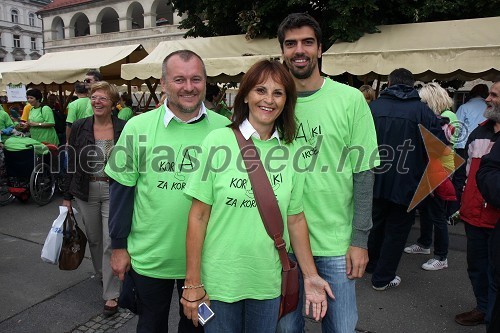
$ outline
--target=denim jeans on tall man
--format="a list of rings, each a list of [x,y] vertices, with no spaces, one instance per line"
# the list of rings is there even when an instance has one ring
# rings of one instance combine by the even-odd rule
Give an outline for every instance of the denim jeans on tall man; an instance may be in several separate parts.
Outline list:
[[[265,300],[246,299],[232,303],[228,303],[214,300],[211,302],[210,306],[214,313],[214,317],[206,323],[204,327],[205,333],[223,333],[246,332],[275,333],[278,320],[279,311],[281,296],[273,299]]]
[[[319,275],[329,283],[335,297],[335,300],[328,297],[328,308],[326,316],[322,320],[322,333],[354,333],[358,318],[355,288],[355,280],[351,280],[347,278],[346,269],[346,256],[324,257],[315,256],[313,258]],[[303,314],[304,306],[304,292],[302,274],[299,275],[300,289],[300,293],[299,304],[297,310],[283,317],[278,324],[277,333],[303,333],[305,325]],[[296,261],[295,255],[290,254],[291,259]]]

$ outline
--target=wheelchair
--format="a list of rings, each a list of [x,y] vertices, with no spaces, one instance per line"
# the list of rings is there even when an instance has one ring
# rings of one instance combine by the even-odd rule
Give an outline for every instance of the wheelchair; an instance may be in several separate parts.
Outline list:
[[[54,195],[59,177],[58,148],[54,145],[48,144],[45,146],[49,149],[49,153],[42,155],[36,154],[33,146],[28,145],[26,150],[14,151],[3,150],[6,174],[4,175],[4,179],[0,185],[0,205],[5,205],[17,198],[20,202],[27,202],[30,197],[40,206],[48,204],[52,199]]]

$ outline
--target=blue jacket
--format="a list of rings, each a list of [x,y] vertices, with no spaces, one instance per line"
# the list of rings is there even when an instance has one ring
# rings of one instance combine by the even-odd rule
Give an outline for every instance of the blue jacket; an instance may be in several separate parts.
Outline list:
[[[426,104],[421,102],[418,92],[412,87],[404,85],[393,85],[383,91],[379,98],[370,103],[376,129],[381,163],[375,170],[374,198],[387,200],[400,205],[409,206],[427,164],[427,156],[422,137],[418,125],[422,125],[443,142],[447,142],[438,118]]]

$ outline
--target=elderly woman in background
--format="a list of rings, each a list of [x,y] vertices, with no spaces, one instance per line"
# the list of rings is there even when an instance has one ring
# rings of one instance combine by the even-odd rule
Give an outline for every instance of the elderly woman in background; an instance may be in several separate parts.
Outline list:
[[[75,197],[82,215],[94,267],[97,276],[102,276],[104,307],[104,316],[110,316],[116,313],[118,309],[117,301],[120,291],[120,281],[112,272],[110,265],[111,245],[108,228],[109,206],[109,179],[103,171],[111,151],[119,137],[126,122],[111,115],[113,108],[120,97],[115,86],[104,81],[100,81],[93,84],[90,91],[90,98],[94,115],[77,120],[73,123],[68,145],[68,170],[64,184],[65,186],[63,205],[71,208],[71,200]]]
[[[410,254],[430,254],[430,247],[432,243],[432,234],[434,229],[434,256],[421,266],[422,269],[432,271],[444,269],[448,267],[448,262],[447,258],[449,243],[447,216],[446,208],[447,204],[446,198],[438,194],[437,189],[433,194],[429,195],[418,207],[420,214],[420,236],[417,240],[416,244],[406,247],[404,251]],[[448,140],[452,141],[453,131],[452,124],[457,122],[457,117],[451,110],[453,103],[446,90],[436,83],[427,83],[418,91],[422,102],[426,103],[429,107],[441,120],[442,127]],[[443,157],[442,161],[443,167],[450,171],[454,170],[454,154],[452,153]],[[450,182],[450,189],[454,190]]]
[[[362,85],[359,89],[363,94],[368,104],[372,101],[376,99],[376,94],[374,89],[369,85]]]
[[[43,96],[40,90],[34,88],[28,90],[26,93],[28,102],[32,107],[30,110],[27,124],[29,125],[31,138],[32,138],[40,142],[53,144],[55,145],[59,145],[59,140],[55,128],[55,123],[53,111],[50,107],[42,103]]]
[[[209,302],[216,316],[204,325],[206,333],[245,332],[274,333],[278,322],[281,288],[281,263],[273,241],[267,234],[257,207],[246,170],[241,168],[240,150],[233,129],[240,131],[246,140],[252,140],[259,151],[266,173],[273,179],[280,179],[279,184],[274,182],[272,187],[277,199],[284,225],[284,238],[288,248],[292,247],[298,259],[304,278],[306,304],[312,303],[314,316],[317,321],[326,314],[327,294],[333,297],[330,287],[317,273],[311,253],[307,223],[303,212],[302,199],[304,175],[295,169],[296,148],[293,143],[296,126],[294,112],[297,95],[292,77],[284,66],[274,61],[264,60],[253,65],[243,77],[235,103],[232,127],[215,130],[207,136],[201,148],[200,166],[190,177],[185,192],[194,199],[189,215],[186,242],[187,266],[185,284],[181,302],[186,316],[198,324],[197,309],[201,301]],[[278,150],[280,157],[287,151],[286,157],[279,159],[268,158]],[[221,165],[225,166],[223,170],[213,171]]]

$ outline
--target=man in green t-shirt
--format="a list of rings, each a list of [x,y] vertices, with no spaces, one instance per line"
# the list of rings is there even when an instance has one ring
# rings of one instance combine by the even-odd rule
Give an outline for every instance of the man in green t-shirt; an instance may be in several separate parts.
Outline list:
[[[175,284],[180,299],[186,271],[186,237],[188,214],[192,202],[183,192],[187,180],[196,163],[201,142],[211,131],[229,124],[228,119],[205,108],[203,101],[205,97],[206,69],[201,58],[192,51],[180,50],[172,53],[165,58],[162,65],[161,86],[167,97],[163,104],[156,109],[131,118],[127,123],[104,171],[112,178],[110,185],[110,205],[109,228],[113,251],[111,261],[112,270],[122,280],[127,279],[134,282],[141,308],[136,332],[167,332],[171,298]],[[196,327],[182,313],[179,324],[179,332],[202,332],[202,326]]]
[[[66,121],[66,140],[68,143],[71,131],[71,127],[74,122],[79,119],[91,116],[93,115],[93,111],[88,93],[89,93],[91,85],[96,82],[102,81],[102,76],[100,72],[96,70],[89,70],[86,75],[83,83],[79,82],[75,83],[75,93],[78,99],[68,104],[67,110],[68,110]]]
[[[312,251],[319,275],[329,282],[336,299],[329,299],[327,313],[322,322],[322,332],[353,333],[358,319],[355,290],[355,279],[362,277],[368,260],[367,241],[372,224],[371,215],[373,183],[374,179],[371,169],[378,164],[378,151],[374,123],[368,106],[362,93],[356,89],[321,76],[318,61],[322,54],[321,31],[318,22],[308,14],[296,13],[285,18],[278,30],[278,36],[284,60],[295,81],[298,95],[295,114],[298,120],[297,143],[315,147],[302,154],[312,167],[306,175],[304,194],[304,212],[308,223]],[[302,297],[297,310],[282,318],[278,327],[278,332],[304,332],[304,320],[302,316],[303,302]]]

